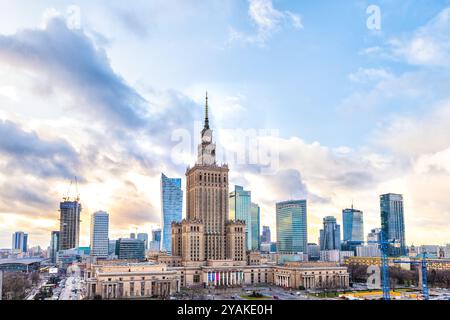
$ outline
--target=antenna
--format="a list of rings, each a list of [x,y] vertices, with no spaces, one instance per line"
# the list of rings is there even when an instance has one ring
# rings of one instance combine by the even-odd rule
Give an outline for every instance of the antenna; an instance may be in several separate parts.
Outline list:
[[[76,201],[79,201],[80,200],[80,196],[78,188],[78,181],[76,176],[75,175],[75,179],[76,195]]]

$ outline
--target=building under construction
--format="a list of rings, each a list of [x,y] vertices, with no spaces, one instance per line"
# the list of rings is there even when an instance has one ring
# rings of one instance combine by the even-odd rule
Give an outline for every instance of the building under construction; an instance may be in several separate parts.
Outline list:
[[[82,208],[80,202],[78,191],[76,197],[72,198],[69,197],[70,187],[66,197],[63,198],[63,202],[60,202],[60,222],[59,245],[59,250],[66,250],[78,247],[79,245],[80,221],[80,216]]]

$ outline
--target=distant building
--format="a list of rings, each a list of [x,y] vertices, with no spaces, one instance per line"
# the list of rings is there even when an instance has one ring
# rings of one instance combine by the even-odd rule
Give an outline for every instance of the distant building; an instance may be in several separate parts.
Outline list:
[[[336,250],[341,250],[340,231],[340,226],[336,222],[336,217],[328,216],[323,219],[323,228],[320,232],[320,245],[321,251]]]
[[[12,236],[12,250],[15,251],[24,252],[24,253],[28,251],[28,234],[25,233],[21,231],[16,231]]]
[[[143,260],[145,257],[145,253],[144,242],[140,240],[136,239],[131,239],[121,238],[116,241],[116,254],[119,259],[132,259]]]
[[[150,251],[155,252],[159,252],[161,249],[161,229],[154,229],[156,230],[152,230],[152,238],[150,242],[149,249]]]
[[[130,233],[130,239],[136,239],[136,234],[134,233]]]
[[[115,255],[116,248],[116,244],[117,240],[109,240],[108,243],[109,243],[108,248],[108,255],[110,255],[108,256]]]
[[[48,249],[50,250],[49,255],[50,259],[52,263],[56,263],[57,259],[57,253],[59,249],[59,236],[60,232],[58,231],[52,231],[51,234],[50,248]]]
[[[388,254],[391,256],[403,256],[407,254],[406,250],[405,235],[404,213],[403,200],[403,195],[388,193],[380,196],[380,201],[381,223],[384,240],[391,242],[396,242],[393,244],[389,244],[389,249]]]
[[[107,258],[109,249],[109,214],[104,211],[97,211],[92,214],[91,219],[90,241],[91,255],[98,258]]]
[[[316,261],[320,260],[320,246],[314,243],[309,243],[307,244],[307,248],[308,260],[311,261]]]
[[[336,262],[336,263],[340,261],[340,250],[321,250],[320,253],[320,261],[327,262]]]
[[[171,222],[180,222],[182,219],[183,192],[181,188],[181,178],[169,178],[163,174],[161,176],[161,223],[162,229],[161,250],[171,254],[172,247],[171,240]]]
[[[76,200],[77,201],[64,201],[60,203],[60,245],[59,250],[65,250],[75,248],[79,246],[80,220],[80,215],[82,208],[80,203]]]
[[[263,226],[263,228],[261,238],[261,243],[270,243],[271,241],[271,231],[269,226]]]
[[[361,257],[381,257],[381,252],[380,248],[378,244],[369,244],[365,246],[364,245],[358,246],[356,248],[356,256]]]
[[[446,244],[445,249],[445,253],[444,255],[446,259],[450,258],[450,244]]]
[[[355,209],[353,207],[349,209],[345,209],[342,211],[343,227],[343,237],[342,250],[355,251],[357,246],[364,244],[364,235],[363,212]]]
[[[367,243],[370,244],[376,244],[379,246],[380,246],[381,236],[381,228],[374,228],[376,229],[372,229],[370,233],[368,233],[367,238]]]
[[[252,238],[253,240],[252,231],[252,224],[251,217],[252,219],[251,208],[251,192],[246,190],[241,186],[236,185],[234,191],[229,194],[229,220],[236,221],[245,221],[246,250],[252,250]]]
[[[138,233],[137,235],[137,239],[142,240],[140,241],[144,241],[144,246],[147,251],[148,247],[148,234],[146,233]]]
[[[307,204],[306,200],[295,200],[293,201],[289,201],[281,202],[276,204],[277,251],[280,253],[300,253],[298,252],[307,253]]]
[[[252,245],[251,250],[254,250],[259,251],[260,249],[260,242],[261,244],[260,237],[260,208],[257,204],[253,203],[251,203],[251,227]]]

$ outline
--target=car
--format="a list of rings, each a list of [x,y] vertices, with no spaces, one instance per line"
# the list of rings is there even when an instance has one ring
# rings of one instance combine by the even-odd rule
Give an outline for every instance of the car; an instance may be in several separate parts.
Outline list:
[[[279,297],[275,295],[273,297],[274,300],[279,300]]]

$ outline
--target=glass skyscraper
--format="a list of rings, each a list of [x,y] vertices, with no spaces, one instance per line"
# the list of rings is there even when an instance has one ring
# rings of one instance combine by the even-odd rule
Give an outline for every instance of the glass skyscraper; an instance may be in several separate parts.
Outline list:
[[[246,190],[241,186],[236,185],[234,191],[230,193],[229,198],[229,219],[236,221],[244,221],[246,225],[246,249],[251,251],[252,245],[252,232],[251,209],[251,192]]]
[[[251,229],[252,241],[252,245],[251,249],[254,250],[259,251],[260,249],[260,242],[261,244],[260,237],[260,206],[254,203],[251,203]]]
[[[352,205],[352,208],[348,209],[344,209],[342,212],[343,226],[343,240],[342,249],[348,251],[355,251],[357,246],[364,244],[364,233],[363,216],[363,212],[359,210],[354,209]]]
[[[98,211],[93,213],[91,217],[90,250],[90,255],[100,258],[107,258],[109,249],[109,213],[102,211]]]
[[[332,216],[328,216],[323,219],[323,228],[320,232],[320,251],[337,250],[341,250],[340,229],[340,225],[336,223],[336,218]]]
[[[138,233],[137,235],[137,239],[144,241],[144,246],[147,251],[149,243],[148,240],[148,234],[146,233]]]
[[[183,194],[181,187],[181,178],[169,178],[162,173],[161,180],[161,208],[162,212],[161,217],[162,232],[161,239],[161,250],[171,254],[171,222],[181,222],[182,218],[182,214]]]
[[[295,200],[282,202],[276,204],[276,219],[277,241],[277,252],[282,253],[297,253],[301,252],[307,254],[307,204],[306,200]]]
[[[262,234],[261,239],[261,243],[270,243],[271,241],[271,231],[269,226],[263,226]]]
[[[57,253],[59,249],[59,231],[53,231],[51,232],[50,251],[50,258],[52,263],[56,263]]]
[[[381,227],[384,241],[396,242],[388,245],[389,249],[388,254],[391,256],[397,256],[406,255],[405,233],[403,203],[403,195],[388,193],[380,196]]]
[[[25,233],[21,231],[17,231],[19,232],[15,232],[12,237],[12,249],[15,250],[19,250],[22,252],[27,252],[28,248],[28,243],[27,245],[28,239],[28,234]]]

